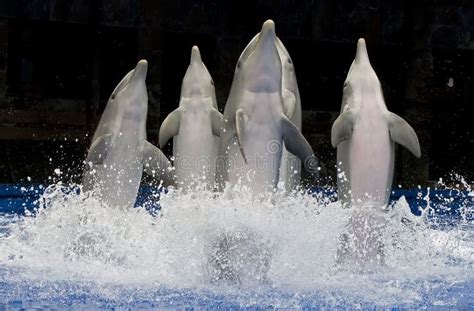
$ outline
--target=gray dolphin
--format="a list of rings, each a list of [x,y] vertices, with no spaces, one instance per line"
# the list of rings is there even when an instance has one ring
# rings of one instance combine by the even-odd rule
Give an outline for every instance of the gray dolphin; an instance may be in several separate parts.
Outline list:
[[[296,127],[301,131],[302,125],[302,112],[300,95],[293,62],[289,53],[284,45],[277,36],[275,44],[276,45],[282,68],[282,93],[284,113]],[[279,173],[279,181],[283,183],[286,190],[289,191],[299,185],[301,174],[301,162],[298,157],[291,153],[284,147],[282,152],[282,156]],[[253,37],[253,38],[246,47],[243,52],[240,61],[247,58],[255,48],[260,36],[260,32]]]
[[[240,183],[249,186],[254,192],[260,192],[274,188],[278,181],[283,145],[305,163],[306,168],[317,174],[317,161],[310,146],[297,127],[286,117],[282,89],[282,65],[277,46],[277,40],[273,21],[269,20],[263,24],[260,34],[253,47],[244,50],[235,69],[234,77],[231,89],[224,112],[223,129],[221,135],[220,154],[222,161],[218,161],[218,170],[217,177],[221,186],[227,181],[232,185]]]
[[[392,184],[394,165],[394,142],[399,143],[409,150],[418,158],[421,154],[418,138],[411,126],[404,120],[395,114],[388,111],[385,104],[380,83],[377,76],[370,63],[364,39],[358,40],[356,56],[351,66],[344,85],[341,113],[334,123],[331,132],[331,140],[333,147],[337,147],[337,162],[339,166],[338,183],[338,196],[343,202],[354,201],[365,201],[369,200],[381,206],[388,203]]]
[[[123,208],[133,207],[144,169],[147,174],[165,178],[171,168],[171,164],[161,151],[146,140],[146,121],[148,105],[148,97],[145,82],[148,64],[146,60],[140,60],[134,70],[130,71],[119,83],[110,97],[95,132],[85,161],[86,165],[83,176],[83,191],[93,190],[96,195],[109,206]]]
[[[159,139],[160,147],[164,146],[171,137],[173,137],[173,154],[175,158],[174,163],[177,187],[186,188],[204,183],[209,189],[213,189],[218,145],[218,137],[221,131],[222,115],[217,109],[217,105],[213,80],[201,58],[200,52],[197,46],[193,46],[191,53],[190,63],[183,79],[179,107],[167,116],[160,128]]]
[[[293,61],[286,48],[281,41],[277,37],[277,44],[278,50],[282,64],[282,92],[285,114],[297,128],[301,131],[302,127],[302,112],[300,95]],[[284,183],[285,189],[288,191],[294,189],[300,184],[301,174],[301,162],[299,158],[288,151],[286,147],[285,147],[282,154],[282,158],[280,168],[280,173],[279,180]]]
[[[370,63],[364,39],[359,39],[355,58],[351,66],[344,85],[341,113],[332,126],[331,139],[333,147],[337,147],[338,179],[338,197],[344,205],[351,205],[353,209],[347,228],[347,234],[342,235],[342,243],[338,253],[339,261],[353,260],[362,268],[373,263],[384,263],[384,258],[382,234],[385,220],[384,215],[384,209],[388,203],[392,184],[394,165],[394,142],[398,143],[410,150],[417,158],[421,155],[419,142],[416,134],[410,125],[400,117],[388,111],[385,104],[380,83],[377,76]]]

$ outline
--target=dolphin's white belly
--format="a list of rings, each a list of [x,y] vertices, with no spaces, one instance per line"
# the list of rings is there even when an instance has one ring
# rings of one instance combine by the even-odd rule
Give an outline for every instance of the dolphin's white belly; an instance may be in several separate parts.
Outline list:
[[[236,184],[240,182],[244,185],[249,187],[256,192],[262,192],[274,188],[278,181],[279,171],[283,144],[281,131],[278,121],[275,117],[279,111],[275,114],[275,107],[281,106],[281,102],[275,102],[279,97],[272,93],[270,94],[262,93],[252,95],[252,99],[255,100],[252,113],[247,121],[242,134],[242,144],[245,152],[247,163],[245,163],[240,151],[237,140],[234,136],[230,141],[228,148],[227,169],[228,167],[228,179],[231,184]]]
[[[262,126],[256,126],[244,131],[245,136],[255,137],[255,135],[260,135],[259,139],[244,139],[244,145],[247,163],[245,163],[240,152],[237,140],[233,139],[229,149],[228,161],[229,175],[229,181],[232,185],[240,182],[244,185],[249,187],[256,192],[262,192],[275,187],[278,180],[278,174],[280,165],[282,149],[282,140],[275,127],[275,132],[268,131],[268,127]]]
[[[143,168],[143,145],[145,138],[143,134],[138,132],[143,132],[135,127],[136,125],[125,120],[122,125],[122,128],[115,139],[112,148],[107,154],[106,158],[103,164],[96,169],[97,180],[101,198],[110,206],[126,208],[132,207],[135,202],[142,176]]]
[[[357,120],[354,126],[352,136],[348,141],[341,144],[338,148],[338,163],[342,162],[345,176],[348,180],[350,187],[343,187],[342,190],[351,190],[350,195],[355,202],[359,201],[364,202],[369,201],[377,204],[384,205],[388,203],[393,175],[394,153],[394,145],[390,138],[387,122],[378,109],[361,109]]]
[[[178,135],[174,137],[174,148],[176,176],[178,184],[182,187],[188,187],[192,184],[197,185],[196,182],[200,181],[207,184],[208,187],[212,188],[214,182],[215,170],[215,164],[217,153],[217,143],[218,141],[212,132],[210,114],[203,111],[199,111],[195,113],[191,112],[183,113]]]

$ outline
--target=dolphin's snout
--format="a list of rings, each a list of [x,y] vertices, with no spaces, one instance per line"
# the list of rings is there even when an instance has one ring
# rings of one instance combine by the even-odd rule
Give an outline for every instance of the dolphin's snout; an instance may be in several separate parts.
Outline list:
[[[145,82],[147,74],[148,62],[142,58],[137,64],[130,79],[129,80],[125,89],[126,95],[124,95],[128,101],[128,107],[133,110],[127,112],[134,118],[138,118],[134,108],[130,108],[133,107],[139,106],[143,107],[147,105],[147,97],[146,84]],[[143,116],[142,111],[139,115]]]
[[[276,38],[275,25],[273,21],[271,20],[267,20],[262,26],[261,33],[260,31],[260,36],[259,45],[265,45],[267,50],[273,49],[276,50],[275,46],[276,42]]]
[[[190,64],[200,64],[198,63],[202,62],[200,51],[198,47],[199,46],[193,46],[192,49],[191,53]]]
[[[366,44],[365,40],[362,38],[360,38],[357,43],[357,48],[355,60],[355,63],[359,64],[362,63],[369,63],[370,65],[370,61],[368,55]]]
[[[261,34],[264,35],[267,33],[275,35],[275,23],[273,22],[274,21],[270,19],[266,21],[262,24]]]
[[[147,74],[148,62],[144,59],[143,59],[139,61],[136,66],[133,74],[131,78],[131,80],[140,79],[145,79]]]

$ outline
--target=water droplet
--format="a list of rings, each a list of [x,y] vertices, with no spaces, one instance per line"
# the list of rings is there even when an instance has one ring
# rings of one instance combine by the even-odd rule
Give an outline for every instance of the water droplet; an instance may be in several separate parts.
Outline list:
[[[448,81],[447,86],[451,88],[454,86],[454,82],[453,78],[449,78]]]

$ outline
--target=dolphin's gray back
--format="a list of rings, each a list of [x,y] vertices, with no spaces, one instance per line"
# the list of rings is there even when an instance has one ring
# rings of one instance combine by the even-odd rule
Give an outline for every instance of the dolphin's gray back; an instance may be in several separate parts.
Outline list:
[[[83,176],[83,190],[96,190],[93,194],[110,207],[128,208],[133,206],[142,176],[146,138],[147,95],[145,82],[147,62],[141,61],[137,65],[138,71],[132,70],[122,79],[114,90],[101,117],[99,124],[94,134],[93,139],[86,161],[86,165]]]
[[[117,93],[125,87],[128,82],[134,71],[134,70],[129,71],[115,88],[108,100],[107,104],[103,112],[95,132],[91,141],[92,143],[99,137],[112,132],[114,128],[120,125],[115,123],[119,120],[118,115],[120,112],[120,107],[118,107],[118,103],[114,100]]]

